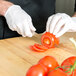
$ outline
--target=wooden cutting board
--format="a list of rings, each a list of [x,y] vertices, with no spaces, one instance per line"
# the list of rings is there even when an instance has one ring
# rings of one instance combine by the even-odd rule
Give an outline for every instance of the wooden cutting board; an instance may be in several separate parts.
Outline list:
[[[76,48],[75,50],[74,46],[69,40],[70,37],[74,37],[76,40],[76,33],[67,33],[61,37],[60,38],[60,42],[59,46],[56,46],[56,48],[50,49],[48,51],[41,53],[35,52],[29,49],[29,46],[34,44],[35,43],[40,43],[40,39],[42,34],[38,35],[37,33],[34,37],[30,38],[24,38],[20,37],[8,39],[2,40],[0,40],[0,76],[26,76],[26,73],[29,68],[33,65],[37,63],[39,60],[40,59],[45,56],[49,55],[55,57],[59,63],[60,64],[61,64],[63,60],[67,58],[72,56],[76,56]]]

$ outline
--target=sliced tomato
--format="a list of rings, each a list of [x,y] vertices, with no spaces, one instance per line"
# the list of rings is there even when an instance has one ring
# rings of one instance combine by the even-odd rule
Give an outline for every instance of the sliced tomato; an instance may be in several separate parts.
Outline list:
[[[60,44],[59,43],[59,38],[55,37],[55,34],[54,36],[54,40],[56,45]]]
[[[57,46],[59,43],[59,38],[56,38],[55,35],[51,34],[53,33],[47,32],[46,33],[42,35],[41,40],[42,45],[46,46],[46,47],[50,48],[54,47],[55,43]]]
[[[43,45],[38,44],[34,44],[35,47],[39,49],[46,50],[48,50],[48,48]]]
[[[57,38],[54,34],[50,33],[54,39],[54,44],[58,45],[59,43],[59,38]]]
[[[37,52],[43,52],[47,50],[37,48],[34,44],[33,46],[30,46],[30,49]]]
[[[54,45],[57,44],[58,46],[59,42],[58,38],[54,37],[56,36],[52,34],[53,33],[47,32],[46,33],[42,35],[41,40],[41,44],[43,45],[38,44],[34,44],[34,45],[30,47],[31,49],[38,52],[42,52],[48,50],[50,48],[54,48]]]
[[[50,48],[54,47],[55,42],[55,38],[53,37],[56,37],[52,34],[48,32],[46,32],[46,33],[42,35],[41,40],[42,45],[46,46],[46,47]]]

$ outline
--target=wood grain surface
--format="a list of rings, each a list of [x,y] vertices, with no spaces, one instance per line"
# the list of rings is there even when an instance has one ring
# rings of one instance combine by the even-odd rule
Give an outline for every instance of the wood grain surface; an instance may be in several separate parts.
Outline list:
[[[61,64],[63,60],[67,58],[72,56],[76,56],[76,50],[74,46],[69,40],[70,37],[74,37],[76,40],[76,33],[68,33],[64,34],[61,38],[60,36],[60,42],[59,46],[56,46],[56,48],[50,49],[48,51],[41,53],[35,52],[29,49],[29,46],[34,44],[35,43],[40,43],[40,39],[42,35],[43,34],[38,35],[40,34],[37,34],[31,38],[26,37],[28,38],[19,37],[13,38],[8,39],[0,40],[0,76],[26,76],[26,73],[29,68],[33,65],[37,63],[39,60],[40,59],[45,56],[49,55],[55,57],[59,63],[60,64]]]

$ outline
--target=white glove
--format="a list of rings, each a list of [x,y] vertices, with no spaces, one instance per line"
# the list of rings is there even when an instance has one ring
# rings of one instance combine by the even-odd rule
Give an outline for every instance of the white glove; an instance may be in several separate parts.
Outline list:
[[[31,18],[20,6],[16,5],[12,5],[11,8],[10,6],[6,12],[4,17],[6,18],[7,23],[9,27],[12,31],[16,31],[24,37],[29,36],[27,37],[32,37],[34,33],[36,30],[32,23],[32,19]]]
[[[57,13],[57,14],[50,16],[48,19],[46,27],[46,32],[49,32],[54,34],[55,35],[57,36],[55,37],[60,37],[62,35],[66,32],[76,32],[76,17],[71,17],[68,15],[64,13]]]

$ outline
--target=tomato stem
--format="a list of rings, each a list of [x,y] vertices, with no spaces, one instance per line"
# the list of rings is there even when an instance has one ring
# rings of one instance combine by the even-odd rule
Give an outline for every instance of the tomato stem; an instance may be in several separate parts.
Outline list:
[[[65,71],[66,73],[70,71],[70,73],[68,73],[69,75],[72,74],[72,71],[73,73],[76,67],[76,60],[74,64],[75,65],[71,65],[69,70]]]
[[[60,68],[64,69],[70,66],[59,66],[54,69],[56,69]]]

